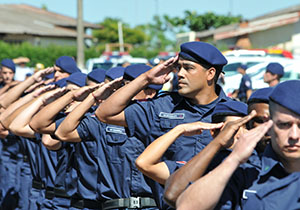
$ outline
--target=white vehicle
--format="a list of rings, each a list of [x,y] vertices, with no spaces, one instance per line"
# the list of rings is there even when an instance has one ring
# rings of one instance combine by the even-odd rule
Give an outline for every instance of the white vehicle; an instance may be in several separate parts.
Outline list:
[[[227,51],[223,53],[225,55],[223,56],[229,57],[233,57],[231,56],[238,57],[248,57],[257,56],[255,57],[260,56],[265,56],[268,54],[265,51],[261,50],[233,50],[231,51]]]
[[[148,62],[149,61],[145,58],[140,58],[132,57],[129,55],[125,55],[127,56],[116,58],[118,57],[113,57],[111,58],[107,56],[102,56],[99,58],[88,59],[88,60],[86,63],[86,67],[88,72],[92,71],[93,69],[100,68],[107,70],[113,67],[120,66],[127,62],[131,64],[147,64]]]
[[[228,95],[234,91],[235,90],[239,88],[240,83],[242,76],[242,75],[237,72],[237,68],[242,64],[247,65],[248,69],[246,70],[247,74],[251,77],[253,86],[253,88],[256,88],[267,87],[267,84],[261,85],[263,84],[257,85],[254,81],[256,77],[252,79],[252,77],[256,76],[257,74],[262,73],[263,76],[263,74],[265,70],[266,69],[262,70],[258,67],[254,67],[260,65],[258,64],[262,64],[261,68],[265,67],[271,62],[277,62],[285,66],[286,64],[295,62],[295,60],[287,58],[267,57],[227,57],[228,63],[223,69],[225,73],[225,83],[226,84],[222,85],[224,92]]]
[[[283,81],[296,79],[300,79],[300,60],[294,60],[288,59],[290,60],[278,62],[284,67],[284,74],[280,81],[282,82]],[[265,87],[268,87],[268,84],[264,83],[263,77],[266,70],[266,68],[269,63],[270,62],[266,62],[266,63],[259,64],[255,66],[252,67],[253,71],[257,72],[251,76],[252,83],[253,89],[257,89]]]

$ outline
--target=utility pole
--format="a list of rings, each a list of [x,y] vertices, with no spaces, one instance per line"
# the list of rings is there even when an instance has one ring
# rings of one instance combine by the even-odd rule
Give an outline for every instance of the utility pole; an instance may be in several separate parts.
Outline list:
[[[124,52],[124,45],[123,36],[122,23],[120,20],[118,23],[118,32],[119,40],[120,52]]]
[[[84,35],[83,18],[83,9],[82,4],[83,6],[83,0],[77,0],[77,64],[80,69],[83,69],[84,67]]]

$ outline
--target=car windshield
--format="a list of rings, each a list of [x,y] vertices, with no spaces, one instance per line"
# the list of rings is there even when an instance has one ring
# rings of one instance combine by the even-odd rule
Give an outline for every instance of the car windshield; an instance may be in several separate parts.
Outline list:
[[[107,62],[109,63],[94,63],[93,65],[93,69],[99,68],[103,68],[103,69],[107,70],[111,68],[112,68],[113,64],[114,63]]]

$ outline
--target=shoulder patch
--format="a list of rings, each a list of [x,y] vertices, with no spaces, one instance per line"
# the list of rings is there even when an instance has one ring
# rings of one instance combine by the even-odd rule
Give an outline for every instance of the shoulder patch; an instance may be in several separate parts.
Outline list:
[[[251,82],[250,81],[246,81],[245,84],[248,88],[249,87],[251,86]]]

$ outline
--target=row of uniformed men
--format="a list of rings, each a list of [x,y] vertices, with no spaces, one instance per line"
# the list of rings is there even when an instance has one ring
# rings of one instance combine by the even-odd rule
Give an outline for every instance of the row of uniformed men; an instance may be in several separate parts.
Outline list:
[[[248,121],[248,128],[252,128],[263,122],[268,120],[268,96],[272,91],[276,96],[283,94],[269,88],[256,91],[253,95],[248,108],[249,115],[243,118],[247,113],[247,106],[243,103],[230,100],[216,83],[222,68],[227,62],[223,55],[213,46],[202,42],[190,42],[182,45],[179,57],[173,58],[153,68],[139,65],[130,66],[125,69],[124,79],[133,81],[118,90],[122,80],[117,79],[105,84],[86,86],[76,90],[74,85],[84,84],[79,72],[67,79],[69,92],[65,93],[65,88],[50,90],[53,86],[49,85],[30,92],[28,88],[39,81],[47,74],[53,72],[52,67],[39,72],[7,92],[1,100],[1,106],[6,108],[0,117],[4,133],[10,131],[22,138],[14,136],[10,140],[11,133],[4,138],[2,157],[2,165],[15,161],[15,168],[18,169],[19,157],[12,157],[17,152],[9,150],[14,141],[21,145],[24,152],[21,159],[30,166],[32,177],[29,208],[54,209],[84,208],[89,209],[153,208],[170,209],[178,199],[179,208],[186,203],[196,206],[200,203],[206,203],[206,199],[196,198],[186,194],[190,192],[194,184],[184,191],[187,186],[198,179],[208,170],[213,170],[227,155],[240,154],[234,151],[242,146],[236,146],[231,154],[230,150],[236,141],[243,143],[242,139],[259,129],[265,128],[256,138],[263,139],[257,148],[258,152],[263,154],[261,159],[252,151],[258,141],[250,145],[248,162],[253,168],[253,178],[246,181],[243,190],[233,190],[225,195],[226,199],[235,194],[234,201],[229,199],[224,203],[231,208],[241,206],[241,193],[249,188],[260,186],[256,183],[264,159],[264,143],[270,139],[264,135],[272,123],[260,126],[249,132],[242,128]],[[168,80],[168,73],[176,67],[178,71],[178,92],[156,95],[156,91]],[[55,70],[58,85],[62,83],[57,74],[72,73],[77,67],[69,57],[61,57],[56,61]],[[17,181],[3,190],[3,206],[13,203],[5,202],[18,192],[16,185]],[[281,183],[281,178],[289,177],[289,173],[279,178],[274,175],[272,169],[279,161],[273,158],[276,163],[265,166],[272,172],[262,185],[275,180]],[[136,161],[137,167],[151,179],[145,181],[142,175],[134,166],[135,159],[142,153]],[[170,207],[163,200],[163,188],[161,184],[166,184],[165,198]],[[293,85],[297,87],[299,81],[293,81],[285,86]],[[93,110],[94,102],[102,104]],[[214,141],[208,130],[213,130]],[[207,193],[212,197],[219,201],[217,196]],[[219,153],[217,152],[224,147],[228,149]],[[273,143],[266,151],[273,150]],[[227,162],[223,161],[215,170]],[[49,149],[56,150],[51,152],[45,148],[43,144]],[[13,177],[7,173],[6,179]],[[284,93],[286,87],[279,89]],[[89,76],[88,80],[96,80]],[[201,185],[199,189],[207,189]],[[79,142],[73,144],[64,142]],[[20,98],[24,92],[28,93]],[[108,97],[116,89],[115,93]],[[253,109],[257,111],[249,113]],[[211,124],[212,120],[217,124]],[[191,159],[190,163],[184,164]],[[6,159],[11,160],[4,163]],[[1,170],[1,174],[6,172]]]

